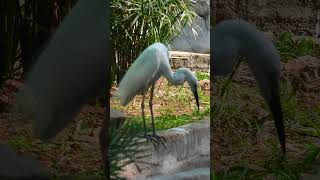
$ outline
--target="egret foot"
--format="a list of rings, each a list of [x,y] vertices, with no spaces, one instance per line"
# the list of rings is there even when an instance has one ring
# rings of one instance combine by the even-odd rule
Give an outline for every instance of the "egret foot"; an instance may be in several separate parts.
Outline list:
[[[161,143],[162,145],[166,150],[166,148],[165,144],[166,140],[163,136],[159,136],[156,134],[154,134],[150,135],[146,134],[142,137],[146,138],[147,142],[151,142],[156,150],[158,150]]]

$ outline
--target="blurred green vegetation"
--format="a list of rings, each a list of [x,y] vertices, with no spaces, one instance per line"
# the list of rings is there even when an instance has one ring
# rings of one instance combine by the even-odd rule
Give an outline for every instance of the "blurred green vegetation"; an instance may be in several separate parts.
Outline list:
[[[313,40],[307,37],[303,37],[295,39],[293,34],[289,32],[283,32],[277,37],[275,41],[275,45],[277,48],[281,56],[282,60],[286,62],[289,60],[296,58],[300,56],[309,55],[320,58],[319,47]]]
[[[54,30],[62,20],[64,16],[68,13],[77,0],[65,0],[61,1],[55,0],[25,0],[23,4],[18,2],[20,0],[1,0],[0,3],[0,78],[0,86],[5,79],[11,78],[15,78],[22,75],[17,72],[23,68],[23,77],[28,72],[30,68],[35,62],[36,58],[54,31]]]
[[[265,179],[267,176],[273,179],[296,180],[300,179],[303,174],[311,174],[316,173],[319,169],[319,164],[320,147],[315,141],[311,141],[310,138],[315,138],[320,137],[320,114],[317,110],[319,107],[310,108],[305,106],[301,100],[296,95],[292,96],[293,90],[291,86],[287,86],[285,82],[281,82],[281,95],[282,99],[283,115],[287,131],[288,142],[292,146],[299,147],[300,152],[296,149],[288,154],[288,158],[284,160],[281,159],[281,153],[278,147],[278,142],[275,136],[263,144],[268,148],[272,148],[271,152],[266,152],[268,155],[261,153],[253,155],[253,157],[234,160],[228,169],[217,172],[210,178],[215,180],[224,179]],[[223,134],[219,135],[225,137],[224,141],[232,144],[233,148],[228,150],[233,152],[234,157],[249,148],[252,148],[252,138],[260,137],[265,130],[267,122],[273,124],[272,119],[267,106],[260,95],[256,87],[249,87],[235,83],[230,83],[223,97],[219,97],[214,103],[211,112],[211,122],[214,130],[223,129]],[[258,118],[257,113],[258,109],[263,109],[264,112],[269,112],[264,117]],[[226,80],[218,80],[216,86],[221,89]],[[249,100],[251,103],[246,103],[243,99]],[[217,163],[213,161],[210,163],[214,164]]]
[[[186,0],[126,0],[113,0],[111,3],[111,35],[113,51],[112,76],[113,78],[112,83],[115,79],[118,83],[130,65],[146,47],[156,42],[160,42],[164,44],[170,44],[173,36],[178,36],[185,25],[190,25],[190,26],[196,15],[194,11],[191,7],[192,5],[192,1]]]

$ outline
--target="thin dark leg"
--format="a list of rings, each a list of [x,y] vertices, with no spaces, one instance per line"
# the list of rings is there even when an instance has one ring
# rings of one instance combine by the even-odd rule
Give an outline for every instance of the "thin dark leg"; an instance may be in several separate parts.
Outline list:
[[[162,137],[156,135],[155,127],[154,122],[153,110],[152,103],[153,97],[153,93],[155,85],[152,85],[151,92],[150,100],[149,102],[151,114],[152,119],[153,135],[147,135],[147,130],[145,116],[144,110],[145,106],[144,104],[145,100],[145,95],[147,91],[147,90],[143,92],[143,96],[141,104],[141,114],[143,119],[144,125],[144,137],[146,138],[147,142],[152,142],[154,146],[155,149],[157,150],[160,143],[162,143],[165,148],[164,142],[162,142],[166,140]]]
[[[156,133],[154,121],[153,105],[153,94],[155,85],[153,84],[151,88],[150,96],[149,105],[151,114],[152,122],[153,134],[155,137]]]
[[[157,143],[158,146],[161,143],[165,149],[165,147],[164,141],[166,141],[165,138],[162,137],[157,135],[156,132],[154,120],[153,105],[153,97],[155,85],[154,83],[151,88],[150,97],[149,104],[151,115],[152,120],[153,136],[155,139]],[[156,149],[159,149],[156,147],[155,145]]]
[[[141,112],[144,124],[144,137],[148,136],[147,135],[147,131],[145,119],[144,109],[145,107],[144,103],[145,99],[145,93],[144,91],[142,100],[141,105]]]

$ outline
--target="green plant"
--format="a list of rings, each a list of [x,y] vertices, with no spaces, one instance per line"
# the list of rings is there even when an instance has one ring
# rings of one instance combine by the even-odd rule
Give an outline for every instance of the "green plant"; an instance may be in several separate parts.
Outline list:
[[[196,74],[196,76],[199,81],[202,80],[209,80],[210,78],[210,74],[206,72],[197,71]]]
[[[194,111],[192,114],[174,115],[166,113],[167,114],[162,114],[161,116],[155,117],[155,127],[159,130],[163,130],[173,128],[202,119],[206,116],[208,116],[210,112],[210,108],[208,107],[202,112]],[[124,126],[129,129],[137,129],[138,133],[143,133],[143,121],[141,117],[140,116],[136,116],[134,117],[129,117],[127,121]],[[146,119],[147,124],[150,124],[147,122],[151,121],[151,117],[147,116]],[[149,126],[147,126],[147,131],[151,131],[153,129]]]
[[[288,32],[284,32],[276,39],[275,44],[278,49],[283,60],[286,61],[295,58],[299,56],[308,55],[317,55],[316,50],[316,44],[311,40],[304,37],[300,39],[294,40],[293,36],[292,34]]]
[[[290,139],[292,144],[307,144],[302,150],[307,149],[306,153],[285,160],[281,159],[281,154],[277,146],[278,144],[276,139],[271,139],[267,142],[272,148],[271,154],[270,158],[264,159],[255,155],[259,161],[254,162],[254,166],[245,159],[239,161],[233,162],[232,166],[227,170],[216,173],[214,179],[263,179],[267,177],[278,179],[299,179],[302,174],[307,173],[314,170],[315,166],[319,164],[318,159],[320,151],[319,147],[312,144],[308,138],[313,137],[319,137],[320,128],[319,123],[319,119],[320,111],[315,110],[318,108],[308,108],[304,106],[293,91],[291,86],[285,86],[285,82],[281,82],[281,96],[285,121],[288,130],[287,135]],[[238,122],[247,120],[249,125],[254,123],[257,118],[253,115],[257,109],[263,108],[267,113],[267,108],[255,88],[237,84],[231,82],[225,95],[218,101],[213,103],[211,114],[212,122],[212,126],[218,130],[217,128],[222,128],[224,133],[222,137],[231,137],[223,139],[233,144],[233,152],[239,153],[249,145],[245,144],[239,144],[238,142],[247,141],[248,137],[235,137],[234,133],[242,132],[243,130],[238,131],[231,128],[234,127],[241,129],[245,125]],[[250,131],[256,136],[262,132],[255,132],[255,126],[246,128],[246,131]],[[244,96],[249,103],[244,106],[240,105]],[[263,122],[271,119],[270,113],[268,116],[263,118]],[[221,85],[222,81],[217,81],[217,86]],[[229,124],[223,127],[224,122]],[[292,140],[296,141],[293,143]],[[250,91],[255,89],[255,91]]]
[[[179,30],[182,30],[184,26],[188,24],[192,27],[191,23],[196,15],[193,9],[191,9],[192,1],[184,0],[169,0],[165,1],[161,0],[113,0],[111,3],[111,32],[113,52],[112,76],[118,83],[122,76],[129,66],[138,56],[142,51],[144,49],[151,44],[156,42],[160,42],[164,44],[170,44],[172,35],[173,36],[179,35]]]
[[[109,151],[110,169],[110,178],[113,179],[124,179],[123,177],[119,176],[119,174],[123,169],[123,167],[140,159],[144,157],[146,156],[141,153],[146,149],[142,148],[145,142],[139,138],[137,136],[138,132],[137,129],[133,128],[126,128],[122,127],[118,128],[117,129],[115,125],[111,125],[111,139]]]
[[[278,155],[280,154],[273,145],[272,157],[263,163],[265,164],[261,166],[260,170],[254,169],[247,165],[243,164],[236,165],[227,170],[223,172],[217,173],[214,178],[218,180],[221,179],[246,179],[244,180],[265,179],[268,175],[268,177],[281,180],[296,180],[300,179],[301,175],[313,169],[313,164],[317,164],[316,159],[320,152],[320,148],[312,144],[307,144],[306,147],[308,151],[302,161],[294,161],[284,160]]]
[[[75,4],[76,0],[67,0],[63,1],[51,0],[26,0],[22,3],[18,0],[2,0],[0,3],[0,58],[0,86],[4,80],[9,78],[20,77],[18,70],[23,69],[24,76],[29,71],[30,67],[34,64],[37,57],[47,41],[64,16],[70,11],[71,7]]]
[[[31,139],[29,139],[24,137],[20,137],[18,138],[17,138],[8,142],[10,145],[11,146],[17,149],[21,149],[25,150],[29,151],[28,150],[32,149],[32,143]]]

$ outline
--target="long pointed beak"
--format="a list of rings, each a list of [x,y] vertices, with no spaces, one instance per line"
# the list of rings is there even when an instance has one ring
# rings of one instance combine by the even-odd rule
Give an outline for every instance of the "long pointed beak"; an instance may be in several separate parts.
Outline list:
[[[272,94],[271,98],[270,103],[269,105],[272,112],[275,124],[277,131],[278,138],[281,145],[281,148],[284,155],[286,153],[286,149],[285,132],[283,118],[282,110],[280,100],[279,95],[277,92],[276,94]]]
[[[198,112],[199,110],[199,101],[197,89],[197,86],[195,86],[194,94],[196,101],[197,106],[198,108]]]
[[[285,130],[284,126],[282,109],[280,99],[279,84],[278,79],[277,79],[272,76],[270,77],[269,75],[269,78],[264,82],[269,82],[267,87],[269,92],[269,96],[265,96],[265,100],[266,100],[272,113],[275,125],[277,132],[278,138],[281,145],[281,148],[284,156],[286,152],[286,143]]]

